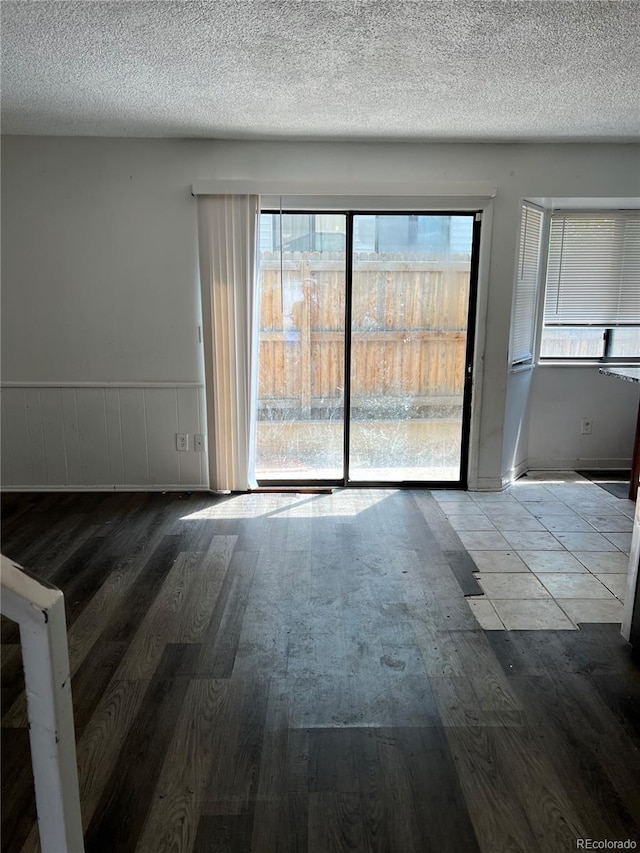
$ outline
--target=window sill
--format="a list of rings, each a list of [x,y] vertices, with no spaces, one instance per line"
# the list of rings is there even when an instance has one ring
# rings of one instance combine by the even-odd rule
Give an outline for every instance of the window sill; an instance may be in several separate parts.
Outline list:
[[[589,359],[575,360],[566,359],[560,360],[548,360],[539,360],[536,365],[538,367],[587,367],[592,368],[613,367],[617,368],[638,367],[639,365],[638,361],[615,361],[587,360]]]

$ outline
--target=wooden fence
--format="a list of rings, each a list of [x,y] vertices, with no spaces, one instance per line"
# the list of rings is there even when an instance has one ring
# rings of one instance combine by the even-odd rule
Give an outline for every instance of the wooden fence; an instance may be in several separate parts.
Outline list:
[[[356,253],[353,277],[352,328],[352,405],[369,400],[392,402],[410,396],[415,400],[459,400],[463,391],[469,285],[469,259],[451,262],[416,260],[401,255]],[[345,253],[285,253],[282,262],[267,251],[261,257],[261,281],[259,397],[262,409],[298,407],[307,415],[341,405],[344,383]]]

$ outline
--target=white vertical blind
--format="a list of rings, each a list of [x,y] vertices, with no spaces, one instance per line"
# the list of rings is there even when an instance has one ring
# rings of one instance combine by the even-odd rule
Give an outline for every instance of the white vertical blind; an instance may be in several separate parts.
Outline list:
[[[512,364],[527,362],[533,358],[533,353],[540,252],[543,214],[540,209],[525,203],[522,208],[518,263],[510,348]]]
[[[257,485],[254,472],[258,331],[257,315],[258,297],[258,245],[260,200],[258,195],[235,196],[220,195],[198,197],[199,246],[207,402],[208,448],[210,488],[217,491],[244,491]]]
[[[557,213],[552,216],[545,300],[544,319],[545,325],[598,326],[640,325],[640,211],[618,211],[598,213]]]

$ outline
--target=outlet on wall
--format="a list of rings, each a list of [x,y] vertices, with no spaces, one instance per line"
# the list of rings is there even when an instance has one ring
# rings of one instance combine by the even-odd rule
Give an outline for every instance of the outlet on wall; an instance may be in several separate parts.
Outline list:
[[[590,435],[592,432],[592,419],[588,417],[583,417],[581,420],[581,426],[580,431],[582,435]]]
[[[189,438],[188,434],[176,434],[176,447],[177,451],[188,451],[189,442]]]
[[[205,452],[205,436],[201,434],[195,434],[194,437],[194,450],[197,452]]]

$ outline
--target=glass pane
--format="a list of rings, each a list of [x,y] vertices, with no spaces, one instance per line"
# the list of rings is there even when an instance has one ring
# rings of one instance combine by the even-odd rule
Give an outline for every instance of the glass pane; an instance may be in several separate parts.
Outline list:
[[[261,214],[261,279],[259,353],[259,369],[256,474],[259,480],[291,480],[340,479],[343,475],[345,260],[346,220],[343,214],[284,214],[280,223],[280,214]],[[285,246],[281,257],[280,246]]]
[[[612,329],[610,349],[609,355],[613,357],[640,357],[640,327],[621,327]]]
[[[460,481],[461,473],[462,422],[473,215],[389,215],[379,216],[354,216],[350,457],[350,479],[368,481]]]
[[[601,358],[604,354],[604,329],[590,327],[578,328],[556,327],[545,327],[542,332],[540,357],[545,358]]]

